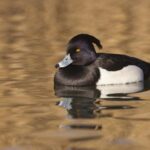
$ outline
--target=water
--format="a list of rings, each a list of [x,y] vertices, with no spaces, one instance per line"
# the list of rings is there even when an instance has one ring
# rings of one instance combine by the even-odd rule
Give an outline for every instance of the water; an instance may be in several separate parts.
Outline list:
[[[89,33],[101,39],[104,49],[101,51],[106,52],[128,54],[149,61],[150,59],[149,47],[150,35],[150,28],[149,14],[150,2],[146,0],[138,2],[134,0],[129,2],[116,0],[113,1],[109,0],[104,1],[96,0],[94,1],[88,0],[84,2],[79,0],[66,0],[62,1],[42,0],[44,1],[36,0],[25,1],[15,0],[0,1],[0,97],[0,150],[26,150],[24,149],[39,150],[93,150],[104,149],[117,150],[121,149],[125,150],[129,149],[138,150],[145,149],[149,150],[150,133],[149,129],[150,123],[150,103],[149,105],[150,96],[149,83],[141,83],[120,87],[116,86],[100,87],[96,89],[92,87],[77,88],[53,86],[53,77],[56,70],[53,66],[65,55],[65,47],[68,40],[73,36],[79,33]]]

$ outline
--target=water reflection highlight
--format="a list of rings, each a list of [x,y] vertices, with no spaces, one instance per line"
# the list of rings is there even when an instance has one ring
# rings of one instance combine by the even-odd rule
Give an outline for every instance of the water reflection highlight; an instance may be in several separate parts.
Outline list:
[[[129,105],[124,104],[125,101],[138,101],[141,99],[139,98],[140,97],[128,95],[134,93],[135,93],[146,90],[145,88],[144,90],[144,82],[139,82],[137,83],[121,85],[111,85],[94,87],[75,87],[69,86],[55,85],[54,87],[56,96],[63,98],[63,100],[59,101],[56,105],[63,107],[68,112],[69,116],[69,117],[76,118],[94,118],[98,116],[113,117],[109,114],[101,115],[99,114],[102,114],[102,110],[106,110],[108,109],[112,110],[121,109],[128,109],[135,108],[134,106],[127,104]],[[106,100],[111,101],[122,101],[122,104],[116,105],[102,105],[101,102]]]

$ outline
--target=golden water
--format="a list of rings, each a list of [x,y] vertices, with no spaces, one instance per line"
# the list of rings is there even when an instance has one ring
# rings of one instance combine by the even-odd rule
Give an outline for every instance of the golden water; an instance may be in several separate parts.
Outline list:
[[[89,33],[101,39],[103,47],[103,52],[121,53],[137,57],[150,62],[150,19],[150,0],[144,0],[140,1],[134,0],[130,1],[122,0],[104,0],[88,0],[84,1],[78,0],[12,0],[1,0],[0,3],[0,93],[0,150],[97,150],[101,149],[106,150],[126,150],[130,149],[135,150],[150,150],[150,91],[148,87],[146,91],[138,93],[130,94],[133,98],[122,99],[120,98],[99,98],[92,95],[94,91],[87,89],[82,89],[89,93],[91,97],[83,98],[74,98],[74,94],[69,97],[76,99],[72,104],[72,109],[68,110],[57,105],[64,99],[55,95],[57,91],[54,91],[53,84],[53,78],[55,71],[54,65],[62,58],[65,53],[65,47],[68,40],[73,36],[80,33]],[[77,89],[72,89],[76,92]],[[66,91],[67,95],[70,92]]]

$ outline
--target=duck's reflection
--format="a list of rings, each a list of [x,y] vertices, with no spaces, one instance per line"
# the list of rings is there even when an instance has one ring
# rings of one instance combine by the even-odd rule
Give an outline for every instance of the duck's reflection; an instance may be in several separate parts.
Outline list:
[[[100,97],[100,91],[98,90],[94,87],[77,87],[65,86],[61,86],[55,85],[55,94],[60,97],[63,97],[63,100],[59,102],[58,101],[58,105],[65,108],[68,112],[71,117],[76,118],[92,118],[94,117],[93,110],[97,109],[96,108],[96,105],[94,105],[94,101],[96,101],[96,99]]]
[[[97,86],[97,88],[100,92],[101,90],[101,92],[100,98],[102,99],[111,100],[115,99],[113,100],[127,100],[125,101],[132,100],[138,100],[138,97],[129,96],[129,94],[140,92],[144,90],[144,82],[140,82],[136,83],[128,84],[112,85],[102,86]]]
[[[97,112],[99,113],[98,117],[108,117],[112,115],[108,114],[104,114],[103,115],[102,110],[107,109],[128,109],[135,108],[129,105],[123,105],[104,106],[100,104],[101,100],[125,101],[134,100],[141,100],[137,97],[129,96],[128,94],[139,92],[144,90],[144,85],[143,81],[138,83],[122,85],[110,85],[106,86],[90,87],[77,87],[57,85],[54,86],[56,96],[61,97],[64,99],[60,101],[57,104],[62,107],[63,107],[67,110],[70,117],[75,118],[92,118],[97,117]]]

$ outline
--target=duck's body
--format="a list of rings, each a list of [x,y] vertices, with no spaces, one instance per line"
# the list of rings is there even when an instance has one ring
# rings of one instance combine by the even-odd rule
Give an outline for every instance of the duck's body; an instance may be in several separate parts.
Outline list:
[[[108,54],[100,53],[102,54],[98,54],[96,62],[98,63],[99,69],[101,73],[101,77],[99,81],[98,80],[97,85],[104,84],[124,84],[136,82],[143,81],[143,80],[148,78],[150,74],[150,64],[136,58],[124,55],[114,54]]]
[[[59,69],[56,74],[54,80],[56,84],[68,85],[77,86],[98,85],[115,84],[124,84],[143,81],[145,79],[149,78],[150,74],[150,63],[141,60],[136,58],[124,55],[116,54],[96,53],[92,43],[94,43],[100,48],[102,47],[99,40],[92,36],[85,34],[81,34],[76,36],[70,40],[68,45],[67,56],[59,63],[58,64]]]

